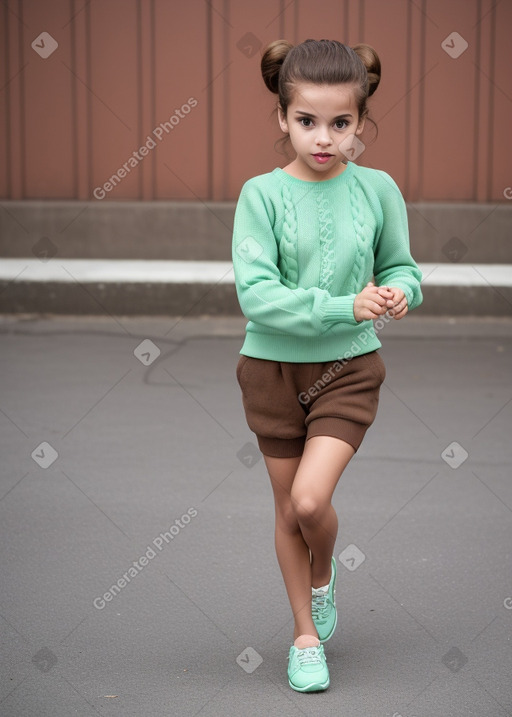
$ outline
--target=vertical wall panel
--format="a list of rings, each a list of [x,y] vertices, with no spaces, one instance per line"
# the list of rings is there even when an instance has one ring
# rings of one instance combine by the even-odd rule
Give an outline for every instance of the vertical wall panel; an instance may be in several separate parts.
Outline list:
[[[422,198],[423,145],[425,116],[425,103],[424,80],[435,68],[431,67],[427,68],[425,62],[425,49],[426,23],[434,23],[435,28],[435,21],[425,13],[426,0],[422,0],[419,5],[408,2],[406,10],[407,14],[407,22],[406,31],[407,43],[405,63],[406,80],[404,90],[403,104],[405,109],[405,124],[404,149],[406,154],[405,159],[405,171],[404,182],[401,186],[406,197],[411,200]]]
[[[214,200],[223,200],[229,195],[228,184],[231,171],[230,161],[233,144],[231,130],[237,119],[230,111],[230,95],[232,91],[232,67],[233,61],[230,50],[230,33],[232,26],[229,0],[211,0],[210,7],[209,25],[211,29],[211,34],[209,63],[210,73],[207,92],[208,110],[206,116],[210,118],[206,125],[208,129],[208,190]]]
[[[207,22],[208,4],[202,0],[189,0],[185,3],[171,3],[164,0],[155,0],[155,46],[156,100],[155,125],[167,122],[174,116],[170,131],[164,134],[156,149],[157,199],[175,198],[195,200],[209,198],[207,149],[208,127],[213,120],[208,111],[208,83]],[[180,107],[188,104],[190,97],[198,102],[186,116]]]
[[[228,112],[231,118],[231,145],[228,159],[230,163],[230,182],[228,190],[230,196],[237,196],[243,182],[250,176],[270,171],[287,161],[273,148],[274,142],[282,135],[273,110],[277,103],[277,96],[267,90],[261,77],[260,62],[262,49],[270,42],[280,38],[282,31],[282,3],[272,0],[261,0],[256,4],[251,4],[250,8],[241,3],[231,2],[231,21],[229,50],[232,61],[230,68],[230,90]],[[286,35],[289,28],[284,28]]]
[[[138,79],[140,46],[138,42],[136,0],[111,0],[102,3],[92,2],[90,6],[91,24],[90,65],[90,79],[87,83],[90,95],[92,143],[92,188],[103,185],[139,148]],[[141,199],[141,178],[140,164],[132,168],[107,195],[109,199],[128,198]]]
[[[492,57],[494,50],[492,46],[492,8],[493,0],[477,0],[477,19],[475,23],[477,30],[475,34],[475,52],[474,59],[476,72],[474,74],[474,90],[473,97],[475,124],[475,137],[479,138],[474,147],[475,159],[473,177],[473,196],[484,201],[489,195],[489,179],[487,170],[489,165],[489,146],[491,126],[490,97],[493,91],[488,72],[492,62]]]
[[[0,196],[7,196],[8,192],[10,171],[10,158],[8,150],[8,136],[10,135],[9,114],[9,47],[8,18],[9,8],[5,4],[0,6],[0,41],[2,45],[0,51],[0,157],[5,158],[0,163]]]
[[[493,11],[493,16],[490,21],[494,24],[492,48],[494,52],[493,71],[492,77],[493,89],[491,94],[492,110],[492,125],[490,131],[488,174],[488,181],[489,193],[486,199],[490,200],[503,198],[503,191],[508,187],[512,187],[512,142],[511,138],[512,116],[511,32],[512,28],[512,3],[508,1],[497,5]]]
[[[8,158],[9,184],[7,196],[12,199],[22,199],[25,195],[25,130],[24,75],[26,62],[23,57],[23,35],[28,29],[23,18],[23,9],[22,0],[11,3],[6,17],[8,37],[7,58],[7,84],[2,90],[2,99],[7,106],[6,139]]]
[[[25,196],[31,199],[45,195],[48,185],[52,187],[53,196],[60,198],[72,198],[74,193],[72,103],[72,90],[73,76],[70,71],[71,62],[70,29],[68,22],[70,14],[70,4],[68,0],[56,0],[52,5],[52,12],[48,13],[46,4],[32,0],[23,4],[28,28],[24,33],[23,52],[27,64],[23,74],[25,107],[24,117],[25,131]],[[30,45],[42,32],[47,32],[58,44],[58,48],[44,60]],[[46,39],[47,48],[50,41]]]
[[[71,0],[70,17],[67,24],[70,32],[71,54],[72,110],[73,136],[72,143],[74,196],[81,200],[88,200],[91,196],[92,178],[92,150],[90,92],[88,88],[90,84],[89,60],[90,54],[90,6],[84,8],[80,0]]]
[[[315,7],[311,4],[307,2],[300,2],[299,7],[298,30],[299,35],[298,40],[302,41],[309,38],[316,39],[336,39],[342,41],[347,36],[350,25],[350,21],[345,10],[346,2],[340,2],[340,0],[324,0],[321,4],[321,9],[319,3],[314,3]]]
[[[284,0],[279,0],[282,8],[279,18],[279,36],[288,38],[293,44],[297,44],[299,32],[298,30],[299,22],[299,2],[289,3]]]
[[[155,25],[154,0],[137,0],[138,43],[139,47],[138,56],[139,65],[138,72],[138,86],[137,91],[139,99],[138,106],[138,146],[145,144],[148,131],[155,127],[155,96],[154,35]],[[156,153],[151,150],[140,165],[140,185],[141,197],[144,201],[154,198],[156,188]]]
[[[360,36],[355,34],[360,23],[354,22],[354,33],[349,35],[349,44],[353,45],[360,41],[365,42],[374,47],[380,57],[382,68],[381,82],[374,96],[369,99],[370,115],[378,125],[378,134],[375,139],[375,130],[368,121],[362,138],[367,147],[360,159],[360,164],[382,169],[390,173],[402,189],[405,181],[406,145],[406,113],[409,96],[407,84],[407,65],[403,58],[407,55],[408,42],[407,29],[407,0],[393,0],[383,3],[378,0],[365,0],[364,35]],[[394,33],[382,32],[382,28],[389,25],[392,17]]]
[[[447,3],[443,0],[428,0],[427,14],[436,20],[438,27],[427,24],[426,43],[426,69],[436,66],[424,81],[425,100],[423,194],[431,199],[461,200],[471,196],[474,190],[473,180],[474,168],[475,129],[474,104],[473,100],[475,69],[477,4],[476,0],[466,0],[464,12],[458,3]],[[442,45],[453,45],[452,53],[463,47],[463,41],[468,42],[468,47],[460,56],[453,58],[443,49]],[[464,39],[453,36],[451,40],[444,42],[454,31]]]

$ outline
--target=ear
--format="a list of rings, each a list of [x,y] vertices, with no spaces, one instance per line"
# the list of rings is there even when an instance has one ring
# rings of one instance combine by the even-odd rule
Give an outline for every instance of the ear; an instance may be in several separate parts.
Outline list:
[[[283,133],[287,134],[289,133],[287,119],[286,121],[286,116],[282,109],[282,108],[279,104],[277,107],[278,115],[278,119],[280,127]]]
[[[355,135],[359,135],[363,132],[365,124],[367,113],[363,113],[365,114],[360,117],[355,133]]]

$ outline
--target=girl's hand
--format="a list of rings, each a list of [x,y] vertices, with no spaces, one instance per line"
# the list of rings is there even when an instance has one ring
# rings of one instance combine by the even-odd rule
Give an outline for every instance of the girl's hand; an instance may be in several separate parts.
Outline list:
[[[388,303],[388,315],[397,320],[398,320],[404,317],[408,311],[408,303],[403,290],[395,287],[379,287],[378,291],[381,295],[386,297],[386,299],[391,296],[390,307]]]
[[[370,281],[365,288],[355,297],[353,311],[356,321],[375,319],[394,307],[395,303],[393,299],[393,290],[386,287],[377,287]]]

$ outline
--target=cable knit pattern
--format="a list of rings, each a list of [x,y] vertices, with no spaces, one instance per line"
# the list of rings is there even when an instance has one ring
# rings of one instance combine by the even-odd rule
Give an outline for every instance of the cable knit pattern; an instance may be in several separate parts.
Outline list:
[[[283,184],[282,191],[282,196],[284,208],[284,215],[282,233],[279,245],[279,251],[280,255],[279,264],[279,268],[285,283],[290,288],[296,288],[298,284],[299,269],[297,253],[298,249],[297,244],[297,221],[295,205],[294,205],[289,187]]]
[[[349,162],[342,173],[328,180],[306,181],[293,177],[280,168],[248,180],[242,188],[235,213],[232,256],[237,293],[242,311],[248,320],[242,354],[261,359],[286,362],[325,362],[375,350],[381,345],[371,320],[357,321],[354,315],[355,297],[374,276],[375,284],[401,287],[408,297],[410,310],[421,303],[421,273],[410,254],[405,203],[396,184],[385,172],[355,165]]]
[[[336,266],[334,251],[334,221],[330,205],[323,192],[318,192],[317,197],[321,256],[320,257],[320,267],[319,288],[329,291],[331,289]]]
[[[354,261],[353,272],[348,290],[355,293],[359,293],[361,285],[364,283],[365,278],[364,274],[365,270],[365,256],[368,250],[367,244],[364,233],[364,213],[363,209],[365,202],[365,198],[361,188],[357,181],[351,181],[349,184],[349,189],[351,213],[356,241],[356,252]]]

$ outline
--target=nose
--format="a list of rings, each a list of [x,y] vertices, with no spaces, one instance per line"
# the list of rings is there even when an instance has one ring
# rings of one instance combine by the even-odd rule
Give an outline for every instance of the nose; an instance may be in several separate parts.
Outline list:
[[[319,126],[316,138],[316,143],[320,146],[324,147],[329,146],[333,143],[333,141],[330,135],[328,127]]]

